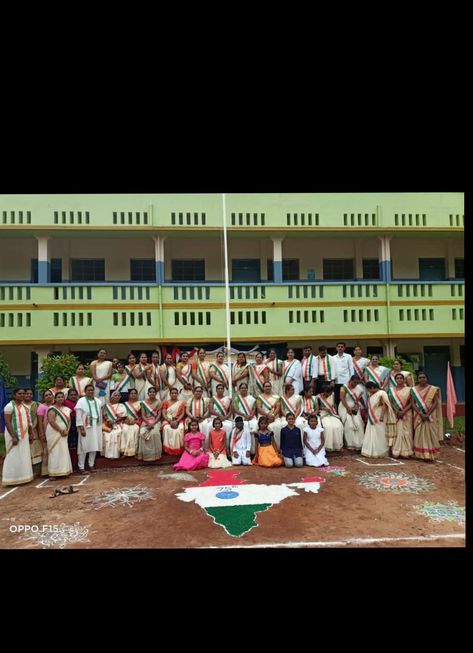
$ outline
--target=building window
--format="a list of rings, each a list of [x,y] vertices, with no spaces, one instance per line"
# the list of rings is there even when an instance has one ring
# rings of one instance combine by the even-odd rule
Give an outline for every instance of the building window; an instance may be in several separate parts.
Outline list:
[[[156,281],[156,270],[155,261],[152,259],[130,259],[130,281]]]
[[[419,276],[420,280],[439,281],[444,281],[446,278],[445,273],[446,267],[444,258],[419,258]]]
[[[354,280],[354,263],[353,259],[323,259],[323,274],[324,280]]]
[[[251,282],[258,282],[261,280],[260,271],[260,259],[232,259],[232,281],[237,283],[244,282],[242,283]]]
[[[50,259],[50,278],[51,283],[62,283],[62,258]],[[38,259],[31,259],[31,283],[38,283]]]
[[[362,263],[363,265],[363,279],[366,280],[372,279],[376,280],[380,279],[379,263],[378,259],[363,259]]]
[[[299,259],[283,259],[282,264],[282,275],[283,281],[295,281],[300,279],[299,272]],[[273,268],[273,260],[268,258],[267,263],[267,281],[274,281]]]
[[[458,259],[456,257],[455,262],[455,279],[464,279],[464,258]]]
[[[195,281],[205,281],[205,260],[200,260],[192,259],[190,260],[172,260],[172,281],[186,281],[190,282]]]
[[[105,259],[71,259],[71,281],[83,282],[90,281],[105,281]]]

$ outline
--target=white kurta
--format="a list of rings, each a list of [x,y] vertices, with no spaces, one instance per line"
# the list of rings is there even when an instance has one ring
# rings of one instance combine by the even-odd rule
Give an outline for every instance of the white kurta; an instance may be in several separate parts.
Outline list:
[[[251,459],[247,456],[246,452],[251,451],[252,443],[252,438],[246,422],[241,437],[239,437],[238,441],[235,441],[236,429],[233,429],[231,439],[231,458],[233,466],[242,464],[247,465],[251,465]],[[237,455],[234,455],[235,451]]]
[[[303,391],[303,383],[301,362],[297,359],[293,359],[291,362],[287,360],[284,363],[283,386],[282,386],[284,391],[284,385],[291,382],[295,389],[295,393],[298,394]]]
[[[97,398],[89,402],[86,397],[82,397],[77,403],[75,407],[76,415],[76,426],[84,426],[86,435],[78,434],[78,442],[77,453],[80,454],[102,450],[102,425],[101,402]],[[92,421],[90,418],[89,405],[92,411]],[[95,401],[95,409],[93,406]]]
[[[29,439],[28,432],[22,437],[17,445],[13,446],[12,443],[13,439],[5,428],[5,438],[6,456],[3,464],[2,481],[2,485],[17,485],[30,482],[33,478],[33,472]],[[5,407],[4,412],[11,415],[14,412],[10,401]],[[22,405],[19,409],[27,424],[27,418],[26,413],[28,409]]]

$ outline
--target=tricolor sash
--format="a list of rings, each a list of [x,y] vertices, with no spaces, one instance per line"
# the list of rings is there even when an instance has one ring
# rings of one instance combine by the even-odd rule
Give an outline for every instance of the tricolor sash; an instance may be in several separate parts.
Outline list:
[[[125,408],[129,415],[131,417],[134,419],[138,419],[140,416],[140,414],[136,408],[129,402],[125,402],[124,404]]]
[[[397,388],[389,388],[387,393],[391,401],[395,408],[399,411],[403,411],[406,405],[407,401],[404,403],[398,393],[396,389]]]
[[[97,400],[94,398],[91,402],[86,396],[85,398],[88,404],[89,414],[85,414],[84,419],[85,424],[84,425],[86,429],[93,424],[93,420],[95,419],[100,422],[100,412],[97,405]],[[91,404],[94,408],[95,412],[95,417],[93,414],[93,410]]]
[[[210,367],[211,368],[213,367],[222,381],[222,383],[228,387],[228,375],[225,369],[226,368],[221,367],[216,363],[212,363]]]
[[[48,414],[51,410],[61,419],[64,424],[66,428],[68,428],[70,423],[70,417],[66,414],[61,411],[59,407],[55,406],[53,406],[48,410]]]
[[[366,367],[366,365],[362,367],[355,359],[356,358],[352,358],[353,365],[357,375],[358,375],[360,379],[363,379],[364,374],[364,370]],[[358,359],[361,360],[368,360],[363,358]]]
[[[204,387],[205,388],[206,388],[209,382],[210,378],[202,362],[198,358],[197,363],[197,374],[200,378]]]
[[[315,412],[316,412],[317,406],[316,400],[313,396],[308,399],[306,397],[304,400],[304,407],[303,412],[310,415],[311,414]]]
[[[293,378],[290,373],[290,372],[296,361],[294,359],[290,362],[286,361],[285,364],[285,368],[283,374],[283,379],[284,383],[285,383],[288,376],[292,377]]]
[[[325,380],[331,380],[332,378],[331,366],[329,354],[324,357],[319,356],[319,359],[322,364],[322,373],[324,377]]]
[[[122,389],[126,386],[130,379],[130,377],[127,373],[124,378],[123,378],[117,383],[115,388],[114,391],[122,392]]]
[[[147,414],[148,417],[151,417],[158,418],[159,405],[155,408],[149,405],[147,400],[143,400],[145,401],[140,402],[142,406]]]
[[[244,433],[244,429],[242,428],[239,432],[235,426],[232,431],[231,438],[231,450],[233,450],[238,442],[241,438]]]
[[[303,374],[303,377],[305,381],[310,381],[312,377],[311,374],[312,365],[313,365],[314,356],[315,355],[311,354],[308,358],[304,358],[301,362]]]
[[[114,404],[108,403],[104,408],[105,411],[109,419],[112,423],[116,423],[117,421],[120,417],[118,414],[118,410],[114,408]]]
[[[247,367],[248,369],[248,363],[247,363],[242,366],[241,366],[237,363],[236,363],[233,368],[232,373],[232,380],[235,385],[236,381],[236,377],[240,375]]]
[[[254,372],[257,389],[261,392],[263,393],[265,380],[261,373],[258,370],[258,366],[254,365]],[[263,364],[259,367],[266,368],[266,365]]]
[[[31,424],[31,418],[29,410],[22,403],[19,409],[13,400],[9,403],[11,403],[13,411],[12,412],[12,423],[14,434],[18,440],[25,437],[28,432],[28,428]],[[22,414],[24,412],[26,412],[26,418],[25,420]]]
[[[265,395],[261,394],[258,398],[263,405],[267,410],[268,412],[272,412],[277,402],[277,398],[276,401],[275,399],[273,404],[271,404],[269,400],[265,398]]]
[[[423,414],[427,414],[429,410],[431,404],[433,400],[438,389],[436,386],[428,385],[422,394],[416,387],[410,387],[410,393],[413,398],[416,405],[421,410]],[[417,426],[418,421],[420,420],[420,416],[416,413],[414,416],[414,427]],[[432,421],[432,417],[430,415],[428,420]]]
[[[192,398],[189,403],[189,411],[194,418],[201,418],[206,411],[206,404],[205,399],[198,399]]]
[[[383,382],[380,375],[372,368],[368,365],[365,369],[365,372],[367,372],[369,376],[371,381],[373,381],[380,389],[382,386]]]
[[[246,416],[251,417],[253,413],[251,408],[250,407],[246,398],[238,394],[236,398],[242,410]]]
[[[188,363],[183,367],[181,369],[181,376],[183,377],[187,384],[192,385],[192,367],[190,363]]]
[[[379,419],[377,418],[373,407],[372,408],[371,400],[369,400],[368,403],[368,419],[371,425],[375,425],[379,423],[380,423]]]
[[[265,364],[271,374],[278,376],[279,374],[279,363],[283,361],[281,361],[280,362],[277,358],[273,360],[269,359],[265,360]]]
[[[72,384],[72,388],[75,389],[79,398],[83,395],[80,384],[79,377],[75,376],[74,375],[71,379]]]
[[[344,384],[342,386],[345,391],[351,398],[354,402],[356,404],[359,402],[360,396],[356,394],[355,390],[350,389],[348,385]]]
[[[293,406],[292,402],[291,402],[290,398],[286,397],[287,396],[282,396],[281,398],[281,402],[284,409],[284,414],[286,414],[289,412],[294,414],[295,416],[297,413],[297,408]],[[296,399],[296,397],[293,398]]]
[[[219,413],[224,417],[226,416],[228,411],[226,408],[223,400],[218,398],[219,397],[213,397],[213,399],[214,405]]]
[[[340,418],[335,409],[331,404],[320,395],[317,396],[319,402],[322,406],[324,408],[335,417]]]

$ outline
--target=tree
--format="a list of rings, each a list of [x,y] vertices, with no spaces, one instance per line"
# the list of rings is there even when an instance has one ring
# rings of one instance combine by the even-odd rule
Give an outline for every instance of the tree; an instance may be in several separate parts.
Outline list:
[[[44,359],[37,384],[37,388],[42,392],[55,385],[55,380],[57,376],[62,376],[67,384],[69,378],[75,375],[77,367],[81,362],[74,354],[63,354],[62,355],[50,356]],[[88,367],[86,367],[86,375],[88,375]]]
[[[401,363],[402,370],[410,372],[412,375],[414,383],[416,382],[416,377],[413,364],[412,362],[409,362],[402,358],[398,357],[383,357],[379,359],[379,364],[388,368],[391,369],[394,361],[398,359]]]
[[[0,353],[0,385],[2,381],[6,388],[13,387],[17,386],[17,379],[12,375],[9,367],[7,363]]]

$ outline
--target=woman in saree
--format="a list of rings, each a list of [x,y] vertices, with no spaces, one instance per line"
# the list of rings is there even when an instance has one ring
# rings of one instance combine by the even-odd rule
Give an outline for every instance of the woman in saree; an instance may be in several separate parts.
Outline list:
[[[415,458],[427,461],[435,462],[440,449],[440,442],[443,438],[443,421],[441,407],[440,388],[429,384],[425,372],[419,372],[417,376],[418,380],[417,384],[410,390],[414,415],[413,428],[414,426],[414,452]]]
[[[406,384],[406,378],[402,372],[398,372],[395,376],[396,386],[389,388],[387,393],[396,417],[396,427],[392,434],[388,434],[388,443],[392,448],[391,455],[395,458],[410,458],[413,454],[412,400],[410,389]]]
[[[268,371],[268,381],[271,381],[273,392],[279,396],[283,395],[283,381],[282,381],[284,366],[284,361],[277,358],[277,354],[275,349],[270,349],[269,356],[265,361],[265,364]]]
[[[76,374],[69,379],[68,383],[68,387],[75,389],[79,398],[85,395],[85,386],[93,382],[92,378],[85,375],[85,368],[84,364],[80,363],[76,369]]]
[[[105,349],[100,349],[97,354],[97,359],[92,362],[90,366],[90,373],[92,374],[93,380],[95,397],[99,399],[102,403],[102,405],[109,402],[110,394],[110,385],[113,372],[113,366],[112,361],[106,359],[107,353]]]
[[[71,423],[70,416],[71,410],[64,405],[65,397],[63,391],[58,391],[55,396],[55,400],[53,405],[48,411],[48,424],[46,428],[46,434],[48,453],[48,473],[50,478],[61,477],[70,475],[73,470],[68,445],[68,435]]]
[[[251,451],[253,454],[255,450],[254,443],[254,438],[253,434],[257,429],[258,424],[256,414],[256,398],[249,394],[247,382],[240,384],[239,391],[233,399],[233,414],[242,418],[243,420],[243,428],[250,434],[251,440]],[[235,418],[235,426],[236,424],[236,416]]]
[[[293,414],[295,418],[295,426],[302,430],[305,426],[305,422],[302,417],[303,401],[300,394],[296,394],[294,384],[288,383],[285,387],[285,391],[284,395],[280,397],[282,419],[281,420],[281,427],[284,428],[289,425],[285,416],[289,413]]]
[[[268,422],[268,429],[273,433],[276,444],[279,451],[280,443],[280,433],[282,426],[280,407],[280,396],[272,392],[272,386],[269,381],[264,383],[264,392],[257,397],[256,404],[258,417],[263,416],[267,418]]]
[[[189,356],[188,352],[182,352],[180,361],[176,366],[176,372],[177,380],[176,385],[179,391],[179,399],[187,403],[192,399],[194,387],[192,375],[192,366],[189,360]]]
[[[223,384],[217,384],[216,389],[216,395],[209,400],[209,416],[204,427],[202,424],[200,430],[206,437],[206,445],[208,442],[208,435],[212,427],[214,418],[216,417],[220,418],[224,430],[226,434],[226,443],[228,448],[230,445],[230,440],[233,427],[233,410],[232,399],[229,397],[224,395],[224,388]]]
[[[136,365],[136,358],[134,354],[130,353],[127,358],[127,363],[125,366],[125,370],[129,376],[128,391],[135,388],[135,378],[133,374],[133,371]]]
[[[105,458],[116,459],[120,458],[120,452],[123,432],[128,414],[124,404],[120,403],[121,395],[119,390],[114,390],[111,395],[110,402],[105,405],[103,409],[103,447],[102,452]]]
[[[379,357],[376,353],[371,356],[370,364],[365,367],[364,371],[365,383],[369,382],[373,382],[380,389],[384,389],[385,384],[387,377],[389,373],[389,368],[379,365]]]
[[[192,374],[194,381],[194,386],[199,385],[203,388],[203,397],[207,398],[210,396],[211,386],[211,380],[209,372],[210,364],[209,362],[205,361],[206,353],[205,348],[200,348],[198,352],[198,358],[193,364],[193,369]]]
[[[240,385],[244,383],[248,384],[249,376],[249,365],[247,361],[245,353],[239,353],[237,357],[237,361],[232,370],[232,382],[235,392],[239,392]]]
[[[282,381],[284,387],[288,384],[293,384],[296,394],[300,394],[303,389],[302,367],[300,361],[295,358],[295,351],[290,347],[287,351],[287,358],[284,362]]]
[[[75,407],[79,399],[77,392],[74,388],[70,388],[68,393],[67,400],[66,398],[63,404],[71,410],[70,414],[71,424],[68,436],[68,446],[73,470],[77,470],[78,466],[78,457],[77,453],[78,439],[78,433],[77,429]]]
[[[198,421],[199,426],[199,430],[207,439],[208,433],[211,427],[211,421],[208,425],[208,421],[212,404],[212,399],[207,399],[203,398],[203,389],[201,386],[197,385],[194,389],[193,397],[186,404],[186,413],[188,424],[190,424],[190,420],[194,419]],[[186,431],[189,430],[187,426]]]
[[[142,401],[146,399],[147,382],[147,375],[150,369],[148,362],[148,358],[146,352],[141,352],[138,365],[135,366],[133,370],[133,374],[135,381],[135,388],[138,393],[138,400]]]
[[[178,388],[172,388],[170,392],[170,399],[163,402],[162,408],[163,424],[163,450],[170,455],[180,455],[184,450],[183,445],[186,410],[186,404],[178,399]]]
[[[43,456],[43,448],[40,437],[39,431],[37,410],[38,406],[37,402],[33,400],[33,390],[27,387],[24,392],[24,399],[23,403],[30,413],[31,423],[32,439],[30,442],[31,459],[33,470],[34,479],[41,475],[41,468]]]
[[[112,374],[111,387],[111,393],[118,391],[121,397],[120,401],[124,402],[128,400],[128,396],[130,388],[130,384],[131,378],[124,365],[122,362],[118,361],[116,364],[116,373]]]
[[[154,350],[151,355],[151,363],[149,366],[147,373],[147,392],[150,386],[156,388],[156,395],[161,401],[161,391],[165,389],[164,384],[163,386],[160,371],[160,355],[158,351]]]
[[[363,383],[365,379],[364,374],[365,367],[370,363],[369,359],[363,356],[362,348],[359,346],[355,346],[352,358],[354,372],[359,378]]]
[[[66,386],[65,381],[63,376],[59,375],[55,378],[55,385],[49,389],[52,393],[54,397],[58,391],[62,392],[64,395],[64,397],[67,397],[68,389]]]
[[[389,388],[395,388],[397,385],[395,377],[399,372],[403,375],[405,379],[405,385],[408,387],[414,387],[414,382],[411,371],[402,371],[402,365],[400,360],[396,359],[393,363],[389,374],[385,382],[385,389],[387,392]]]
[[[224,395],[228,396],[229,392],[228,392],[230,376],[230,372],[227,364],[224,363],[224,352],[218,352],[215,363],[210,363],[209,372],[211,379],[211,388],[212,396],[216,396],[216,388],[217,384],[222,383],[224,387]]]
[[[343,448],[343,442],[344,428],[340,417],[335,406],[333,389],[330,385],[326,384],[322,386],[322,391],[316,397],[320,419],[320,424],[324,431],[325,443],[325,447],[326,451],[333,452],[341,451]]]
[[[54,395],[50,390],[46,390],[43,394],[43,402],[37,407],[38,425],[38,430],[43,449],[43,453],[41,471],[41,476],[47,476],[48,474],[47,462],[48,458],[47,450],[46,429],[48,422],[47,414],[49,409],[54,404]]]
[[[368,422],[366,426],[361,453],[363,457],[378,458],[383,458],[388,457],[389,453],[388,434],[391,428],[395,428],[396,419],[388,397],[385,391],[381,389],[373,381],[367,381],[366,388],[369,396],[368,403]]]
[[[152,462],[160,459],[162,455],[161,426],[161,402],[157,395],[156,387],[150,387],[148,390],[148,400],[141,402],[142,422],[139,433],[137,459],[146,462]]]
[[[162,383],[161,398],[163,402],[170,400],[171,390],[175,387],[178,392],[177,384],[176,369],[171,354],[166,354],[165,361],[160,368],[160,374]]]
[[[141,407],[141,403],[138,398],[138,393],[136,388],[129,391],[128,401],[123,404],[126,412],[126,418],[123,427],[120,446],[120,453],[127,457],[131,457],[136,455],[138,444],[138,439],[140,427],[142,423]]]
[[[364,398],[365,390],[364,386],[361,382],[359,376],[355,374],[352,376],[347,384],[343,384],[340,390],[340,402],[338,408],[338,412],[344,426],[344,436],[347,449],[360,451],[362,447],[364,436],[364,424],[361,415],[361,409],[364,404]]]
[[[24,392],[23,388],[15,388],[13,392],[13,399],[4,406],[5,426],[5,442],[6,456],[3,463],[2,476],[2,486],[25,484],[33,480],[33,470],[31,461],[30,442],[32,438],[30,412],[23,404]]]
[[[269,371],[263,361],[263,356],[259,351],[255,356],[255,363],[249,367],[250,378],[249,389],[251,394],[256,397],[264,392],[264,384],[269,380]]]

